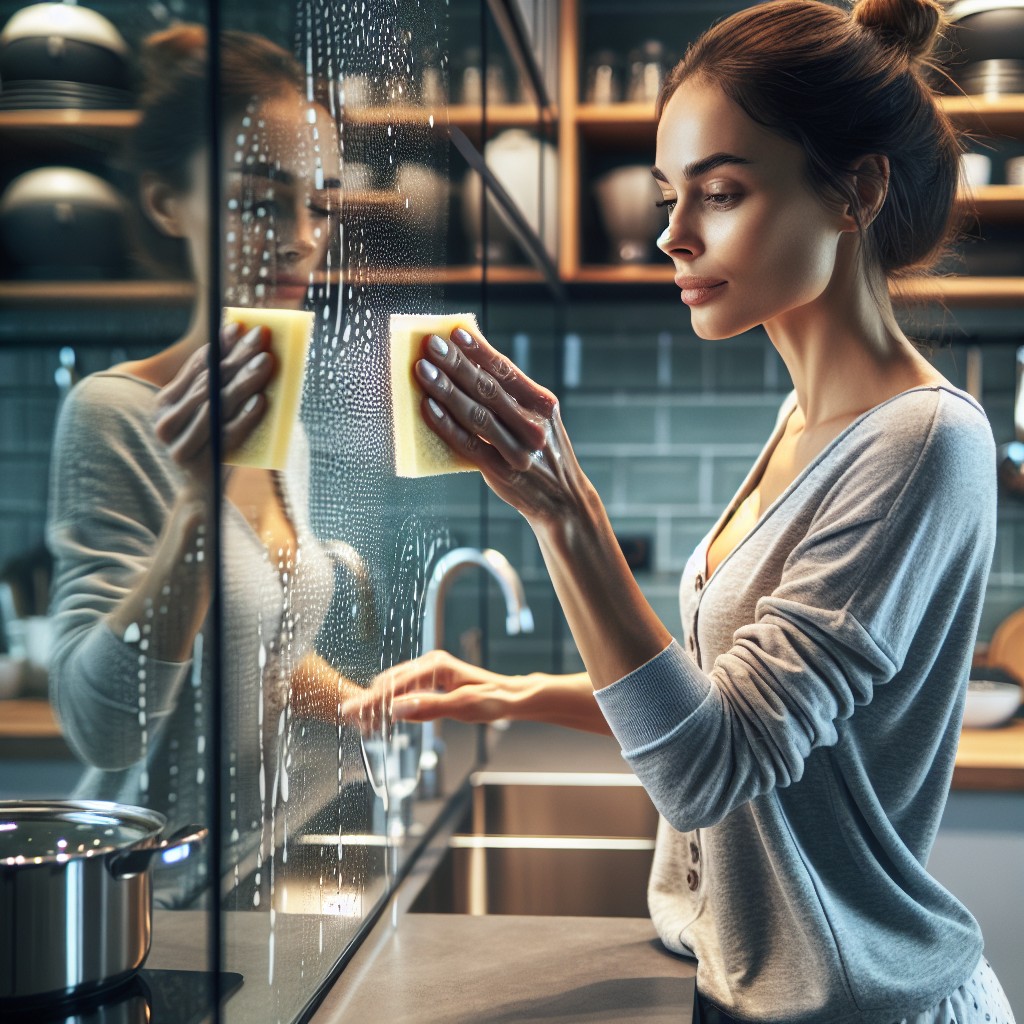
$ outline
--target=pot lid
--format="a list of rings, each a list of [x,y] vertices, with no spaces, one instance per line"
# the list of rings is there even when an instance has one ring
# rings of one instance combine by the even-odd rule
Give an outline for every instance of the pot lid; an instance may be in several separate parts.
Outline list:
[[[38,204],[49,205],[61,202],[74,203],[121,212],[123,205],[120,195],[109,183],[95,174],[73,167],[52,166],[33,169],[20,175],[11,182],[0,197],[0,212],[5,213],[24,207]]]
[[[11,16],[0,35],[0,48],[22,39],[42,37],[46,38],[55,37],[92,44],[114,52],[127,60],[131,55],[126,42],[112,22],[94,10],[67,3],[37,3],[21,9]]]
[[[946,11],[949,20],[954,22],[978,13],[1007,9],[1024,9],[1024,0],[956,0]]]
[[[160,833],[165,823],[163,816],[151,811],[119,804],[95,801],[2,801],[0,805],[0,867],[56,862],[61,863],[76,857],[90,857],[125,849],[152,839]]]

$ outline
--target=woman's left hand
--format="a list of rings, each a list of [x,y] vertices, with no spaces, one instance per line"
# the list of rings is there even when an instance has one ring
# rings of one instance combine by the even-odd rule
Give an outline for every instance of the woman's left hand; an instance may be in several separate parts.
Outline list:
[[[575,457],[561,419],[557,398],[552,392],[531,380],[482,338],[458,327],[447,340],[433,334],[424,341],[424,357],[415,364],[416,377],[426,395],[421,411],[431,429],[455,451],[472,461],[498,496],[521,512],[535,527],[563,518],[582,503],[592,490]]]

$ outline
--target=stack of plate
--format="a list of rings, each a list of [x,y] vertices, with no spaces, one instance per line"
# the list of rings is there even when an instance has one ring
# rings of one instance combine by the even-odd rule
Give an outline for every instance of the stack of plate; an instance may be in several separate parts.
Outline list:
[[[11,17],[0,34],[0,109],[44,109],[61,108],[94,109],[126,108],[133,105],[130,68],[130,52],[126,42],[113,24],[97,12],[80,6],[60,3],[39,3],[22,9]]]

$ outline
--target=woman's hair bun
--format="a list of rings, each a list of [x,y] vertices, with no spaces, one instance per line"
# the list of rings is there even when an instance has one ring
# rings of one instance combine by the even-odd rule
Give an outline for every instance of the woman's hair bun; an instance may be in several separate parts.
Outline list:
[[[877,33],[885,45],[903,51],[911,60],[927,60],[931,55],[946,19],[944,9],[939,0],[857,0],[852,11],[853,18],[864,27]]]
[[[181,23],[147,36],[144,42],[141,57],[145,88],[159,90],[164,80],[173,75],[185,62],[205,59],[207,44],[207,33],[205,27],[190,23]]]

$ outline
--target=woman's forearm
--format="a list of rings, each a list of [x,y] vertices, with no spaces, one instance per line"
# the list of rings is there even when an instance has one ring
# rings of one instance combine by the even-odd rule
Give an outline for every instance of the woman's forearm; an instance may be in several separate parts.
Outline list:
[[[194,641],[207,615],[211,595],[210,564],[204,557],[203,532],[207,517],[203,499],[183,496],[172,511],[155,547],[150,563],[133,588],[107,615],[106,621],[116,636],[123,636],[132,624],[152,624],[147,651],[151,657],[168,662],[181,662],[191,658]]]
[[[611,736],[611,731],[593,695],[593,686],[587,672],[567,675],[553,675],[541,673],[534,673],[524,677],[524,696],[515,716],[518,720],[536,721]]]
[[[548,571],[594,689],[602,688],[631,672],[661,652],[674,639],[646,600],[624,558],[604,508],[589,483],[573,516],[542,522],[535,530]]]

